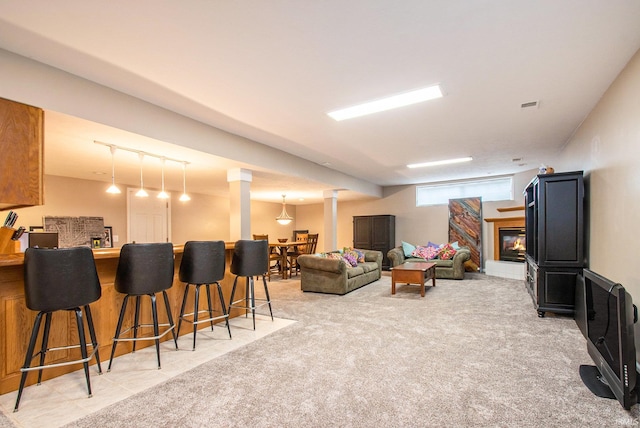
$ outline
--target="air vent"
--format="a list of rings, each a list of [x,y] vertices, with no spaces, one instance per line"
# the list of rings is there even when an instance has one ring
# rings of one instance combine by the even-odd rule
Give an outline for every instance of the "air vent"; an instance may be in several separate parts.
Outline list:
[[[531,101],[529,102],[528,102],[521,104],[521,108],[527,108],[538,107],[538,101]]]

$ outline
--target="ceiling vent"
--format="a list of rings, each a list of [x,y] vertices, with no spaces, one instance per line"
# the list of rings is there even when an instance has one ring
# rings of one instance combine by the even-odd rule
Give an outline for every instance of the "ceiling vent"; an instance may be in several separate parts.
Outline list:
[[[539,104],[540,103],[536,100],[537,101],[533,101],[522,103],[521,106],[522,109],[529,108],[533,108],[533,107],[537,108]]]

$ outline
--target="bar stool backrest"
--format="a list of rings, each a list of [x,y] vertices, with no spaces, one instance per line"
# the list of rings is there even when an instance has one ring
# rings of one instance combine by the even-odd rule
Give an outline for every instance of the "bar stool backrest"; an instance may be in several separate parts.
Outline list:
[[[114,285],[117,292],[132,295],[142,295],[151,294],[171,288],[174,274],[174,256],[172,243],[143,243],[139,244],[125,244],[121,249]]]
[[[269,263],[268,242],[264,240],[240,240],[235,243],[234,251],[230,268],[231,273],[238,276],[246,277],[263,275],[267,272]]]
[[[92,251],[87,247],[73,247],[75,248],[51,249],[43,249],[29,248],[25,251],[24,262],[24,282],[26,305],[29,309],[36,311],[49,312],[84,306],[98,300],[101,296],[101,288]]]
[[[189,241],[185,243],[183,255],[179,271],[179,278],[181,282],[192,284],[211,284],[223,279],[225,274],[225,245],[224,241]]]

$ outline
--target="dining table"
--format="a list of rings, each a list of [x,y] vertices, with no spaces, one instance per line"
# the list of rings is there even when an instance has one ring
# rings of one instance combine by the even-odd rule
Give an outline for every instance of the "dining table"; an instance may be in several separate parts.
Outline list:
[[[283,242],[269,243],[269,249],[275,248],[279,250],[281,258],[280,265],[280,272],[283,279],[287,279],[288,271],[287,267],[288,259],[288,250],[291,248],[296,248],[301,245],[305,245],[308,243],[305,241],[286,241],[288,242]]]

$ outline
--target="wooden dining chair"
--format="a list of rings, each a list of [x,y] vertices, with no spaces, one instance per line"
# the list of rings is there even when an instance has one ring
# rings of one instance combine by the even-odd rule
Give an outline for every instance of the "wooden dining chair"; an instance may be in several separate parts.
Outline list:
[[[268,269],[266,273],[268,279],[270,282],[270,275],[272,269],[276,269],[276,272],[280,272],[280,264],[281,256],[276,248],[269,247],[269,262]],[[269,238],[268,234],[253,234],[253,240],[265,240],[269,244]],[[272,262],[276,263],[272,265]]]
[[[314,254],[316,250],[318,239],[319,234],[299,234],[297,242],[304,242],[304,244],[298,245],[295,252],[289,255],[290,278],[295,271],[296,275],[299,270],[299,266],[297,262],[298,255],[307,254]]]

